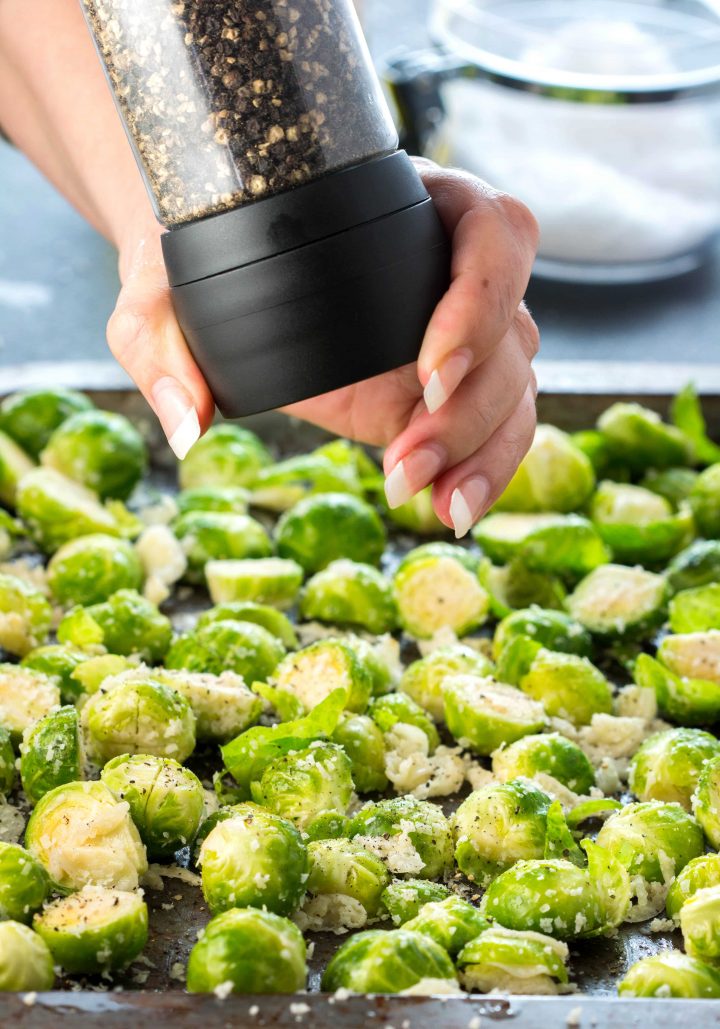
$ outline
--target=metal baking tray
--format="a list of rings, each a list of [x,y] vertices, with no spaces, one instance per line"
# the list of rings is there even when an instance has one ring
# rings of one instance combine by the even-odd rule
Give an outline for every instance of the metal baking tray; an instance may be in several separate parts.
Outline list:
[[[647,925],[623,927],[616,937],[572,944],[572,978],[580,992],[561,998],[509,997],[428,998],[383,996],[340,999],[318,992],[321,971],[344,937],[315,933],[307,993],[294,997],[254,996],[225,998],[185,994],[177,970],[185,964],[199,928],[210,918],[199,890],[176,878],[167,878],[162,891],[149,889],[145,893],[151,912],[151,936],[143,958],[109,985],[93,978],[59,980],[64,989],[37,995],[0,994],[0,1028],[46,1029],[76,1025],[86,1029],[144,1029],[151,1026],[196,1027],[274,1026],[355,1027],[366,1024],[385,1029],[424,1029],[431,1026],[465,1029],[505,1024],[514,1029],[545,1027],[627,1027],[651,1023],[659,1029],[686,1021],[699,1028],[720,1025],[720,1001],[671,1001],[619,1000],[614,986],[630,965],[642,957],[681,943],[678,935],[650,932]],[[588,426],[614,400],[636,399],[666,414],[673,393],[693,378],[701,395],[710,431],[720,436],[720,376],[705,366],[626,366],[589,363],[545,365],[540,370],[539,418],[570,430]],[[145,402],[112,364],[103,363],[0,367],[0,397],[17,389],[60,383],[85,390],[99,406],[126,414],[146,433],[152,456],[151,480],[166,488],[173,483],[175,462]],[[323,431],[274,412],[245,420],[280,456],[312,448],[329,438]]]

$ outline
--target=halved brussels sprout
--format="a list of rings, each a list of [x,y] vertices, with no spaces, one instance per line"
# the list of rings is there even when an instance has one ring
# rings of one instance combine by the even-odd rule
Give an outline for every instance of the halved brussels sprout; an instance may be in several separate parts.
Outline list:
[[[355,473],[359,478],[364,489],[368,491],[382,489],[383,475],[377,464],[364,448],[346,439],[339,438],[331,440],[315,449],[313,453],[330,461],[336,466],[353,469]]]
[[[358,844],[346,839],[328,839],[310,843],[308,847],[309,869],[307,888],[311,895],[340,895],[352,898],[361,904],[369,918],[375,916],[380,908],[382,895],[391,880],[383,861]]]
[[[230,984],[233,992],[241,995],[256,994],[294,994],[304,989],[307,975],[305,942],[298,928],[287,919],[266,911],[250,908],[229,910],[212,919],[190,953],[187,970],[187,990],[191,993],[211,993]]]
[[[312,744],[305,750],[289,753],[277,758],[265,768],[259,781],[251,782],[251,798],[258,804],[275,814],[290,821],[303,831],[318,815],[326,811],[346,812],[352,796],[353,788],[350,759],[342,748],[335,744],[317,742]]]
[[[720,845],[720,756],[718,752],[720,745],[716,740],[716,745],[710,758],[703,766],[699,774],[696,791],[692,799],[692,808],[695,816],[711,845],[717,849]]]
[[[4,508],[0,508],[0,560],[4,560],[8,558],[12,555],[17,540],[26,534],[25,529],[21,522],[13,518]]]
[[[256,520],[245,514],[211,511],[192,511],[180,516],[174,523],[173,529],[185,552],[188,562],[186,577],[188,581],[199,583],[204,582],[204,568],[209,561],[268,557],[272,552],[272,544],[264,527]]]
[[[104,647],[113,654],[124,655],[136,654],[151,663],[160,662],[167,652],[172,638],[172,627],[169,619],[158,610],[157,606],[133,590],[123,589],[113,594],[107,601],[84,608],[76,607],[63,619],[58,628],[58,640],[84,649],[99,645]]]
[[[144,949],[148,936],[148,912],[146,904],[138,893],[111,888],[88,885],[78,892],[54,901],[33,919],[33,928],[46,943],[55,961],[65,972],[89,974],[123,968],[136,958]]]
[[[674,673],[684,678],[697,678],[720,684],[720,631],[716,630],[665,636],[656,654],[660,661]]]
[[[651,688],[655,691],[659,713],[674,722],[689,726],[712,724],[720,719],[720,687],[717,683],[699,679],[682,678],[669,670],[649,655],[643,653],[638,656],[634,668],[634,680],[640,687]]]
[[[461,982],[465,989],[487,993],[495,989],[510,994],[554,995],[559,992],[558,985],[565,986],[568,982],[567,964],[569,957],[569,950],[566,944],[545,934],[531,931],[518,931],[497,926],[488,929],[467,944],[458,957]]]
[[[230,424],[218,424],[211,427],[201,439],[197,441],[178,469],[180,485],[183,490],[206,486],[239,487],[250,486],[261,469],[272,463],[272,457],[260,439],[249,430]]]
[[[243,487],[225,486],[203,486],[181,491],[175,498],[179,515],[184,515],[192,511],[214,511],[241,514],[247,513],[249,498],[249,491]]]
[[[675,556],[666,569],[665,575],[671,594],[720,581],[720,540],[698,540]]]
[[[720,583],[712,583],[703,586],[681,591],[675,594],[669,605],[669,623],[673,632],[682,634],[708,631],[720,629]]]
[[[545,610],[537,606],[526,609],[520,609],[509,614],[499,623],[495,631],[493,642],[493,653],[497,661],[505,646],[519,635],[525,635],[552,651],[573,654],[583,657],[590,657],[592,653],[592,637],[584,626],[564,612],[552,610]]]
[[[90,696],[82,709],[81,722],[90,756],[100,765],[106,764],[111,758],[126,754],[149,754],[184,761],[195,748],[195,717],[188,701],[173,689],[148,676],[145,680],[129,681],[113,677],[106,679],[96,693]]]
[[[691,511],[683,506],[675,514],[668,500],[642,487],[605,481],[599,485],[590,505],[590,514],[603,540],[611,548],[616,560],[627,563],[640,562],[647,564],[656,564],[666,561],[689,543],[695,533]]]
[[[356,635],[343,633],[341,640],[352,649],[371,675],[373,696],[380,696],[392,690],[400,678],[402,667],[400,660],[400,645],[391,635],[385,635],[372,641]]]
[[[385,772],[385,744],[383,732],[368,715],[345,713],[332,735],[332,741],[342,747],[350,760],[352,777],[357,793],[382,792],[387,788],[388,782]]]
[[[16,506],[17,494],[19,483],[35,466],[31,458],[8,436],[0,430],[0,502],[10,507]]]
[[[671,504],[673,508],[677,508],[687,500],[698,477],[698,473],[692,469],[685,467],[672,467],[662,470],[650,469],[645,474],[640,482],[640,486],[655,493],[664,498]]]
[[[445,719],[449,731],[458,742],[482,756],[488,756],[502,745],[511,743],[523,736],[539,732],[545,727],[547,716],[542,705],[514,687],[498,682],[491,677],[460,675],[445,679],[444,690]]]
[[[590,521],[577,515],[561,515],[548,513],[530,514],[508,512],[492,514],[480,521],[473,529],[473,537],[487,555],[496,563],[503,564],[514,558],[521,558],[531,570],[581,577],[610,559],[610,553]]]
[[[0,921],[9,919],[24,923],[30,923],[34,913],[42,907],[50,892],[50,882],[44,867],[19,845],[0,841]]]
[[[12,665],[0,663],[0,725],[9,731],[15,741],[19,742],[26,729],[60,705],[60,693],[55,680],[42,673]]]
[[[714,464],[700,473],[691,491],[689,498],[689,503],[700,535],[711,538],[718,538],[720,534],[720,465]]]
[[[646,740],[632,758],[630,765],[629,780],[630,789],[642,801],[655,800],[679,803],[687,811],[691,811],[691,799],[696,789],[701,772],[708,761],[720,753],[720,742],[708,732],[690,728],[677,728],[655,734]]]
[[[248,682],[263,681],[271,676],[285,655],[285,648],[278,638],[256,623],[228,621],[217,621],[197,628],[192,632],[175,640],[167,652],[165,663],[167,669],[219,675],[228,670],[240,675]]]
[[[89,658],[85,654],[85,660],[75,668],[70,677],[77,685],[80,694],[92,694],[96,692],[107,678],[118,676],[130,671],[135,671],[138,667],[134,658],[105,653]]]
[[[431,654],[412,663],[404,671],[398,688],[410,697],[438,723],[444,722],[444,683],[450,676],[466,674],[484,677],[492,674],[493,666],[487,657],[471,647],[459,644],[436,648]]]
[[[480,909],[485,916],[509,929],[541,932],[559,939],[571,939],[597,936],[620,924],[625,917],[630,903],[631,887],[627,871],[611,851],[585,839],[582,844],[588,858],[588,867],[581,868],[567,860],[553,859],[520,861],[496,878],[490,885],[483,898]]]
[[[27,926],[16,921],[9,920],[0,922],[0,992],[17,992],[22,991],[37,992],[51,990],[55,980],[53,957],[42,938]]]
[[[351,820],[349,816],[335,811],[324,811],[314,818],[303,833],[303,837],[309,843],[324,840],[346,839],[348,830]]]
[[[134,548],[129,542],[105,534],[95,534],[80,537],[65,544],[54,554],[48,565],[48,584],[55,598],[63,605],[91,605],[105,601],[118,590],[125,589],[137,590],[142,586],[143,574],[141,562]]]
[[[197,627],[200,628],[213,622],[222,621],[230,621],[251,622],[259,625],[278,638],[288,650],[298,647],[298,639],[293,625],[284,613],[269,605],[257,603],[250,601],[238,601],[218,605],[203,612],[198,619]]]
[[[26,829],[25,844],[32,856],[42,864],[56,888],[62,892],[76,891],[89,884],[128,890],[136,890],[140,878],[148,870],[145,850],[126,803],[119,802],[104,783],[93,781],[67,784],[53,790],[42,798],[31,815]]]
[[[579,509],[591,493],[595,483],[595,475],[590,461],[566,433],[552,426],[541,424],[537,428],[532,445],[510,483],[495,506],[497,510],[525,512],[571,512]]]
[[[702,853],[704,849],[703,831],[697,821],[678,804],[655,801],[629,804],[612,814],[601,828],[597,838],[598,845],[612,852],[632,876],[640,875],[648,882],[668,882],[684,868],[688,862]]]
[[[355,467],[351,464],[339,465],[318,452],[291,457],[259,471],[252,484],[251,501],[254,506],[280,512],[286,511],[305,497],[319,494],[340,493],[362,496],[362,487]]]
[[[394,880],[385,890],[382,895],[381,902],[382,909],[387,912],[394,926],[398,927],[417,917],[420,911],[427,903],[443,901],[453,895],[446,885],[428,880],[407,878]]]
[[[389,871],[395,874],[406,873],[431,879],[439,877],[452,866],[453,845],[450,824],[438,806],[430,802],[417,800],[408,796],[386,800],[364,806],[353,818],[348,831],[350,837],[384,860]]]
[[[460,805],[452,819],[456,863],[466,877],[484,887],[517,861],[544,857],[545,852],[547,815],[552,799],[527,780],[517,779],[509,782],[499,784],[493,783],[472,793]]]
[[[677,950],[668,950],[640,960],[633,965],[618,984],[618,994],[623,997],[644,998],[720,998],[720,971]]]
[[[408,695],[404,693],[388,693],[383,696],[373,699],[369,708],[369,715],[384,733],[388,732],[399,723],[414,725],[426,735],[428,740],[428,752],[432,754],[440,742],[439,736],[434,724],[424,710]]]
[[[338,989],[346,989],[358,994],[375,993],[398,993],[415,985],[423,979],[445,980],[456,984],[455,969],[446,951],[429,936],[402,928],[387,931],[371,930],[358,933],[343,944],[331,960],[323,975],[321,984],[322,990],[333,992]]]
[[[90,410],[95,406],[87,396],[74,390],[57,388],[31,390],[15,393],[4,399],[0,405],[0,429],[11,437],[32,457],[38,458],[54,431],[71,416],[79,412]]]
[[[342,689],[346,697],[346,708],[361,714],[366,708],[372,692],[372,680],[370,672],[355,650],[346,641],[327,639],[313,644],[299,651],[287,655],[274,671],[273,679],[277,686],[296,696],[305,710],[310,711],[322,700],[335,690]]]
[[[299,611],[301,618],[334,624],[359,626],[374,634],[380,634],[394,630],[397,624],[397,614],[391,581],[373,566],[343,559],[332,562],[308,581],[300,597]]]
[[[714,853],[708,853],[693,859],[684,867],[673,881],[668,892],[666,902],[666,913],[671,918],[676,919],[684,903],[697,892],[708,887],[715,887],[720,886],[720,854]]]
[[[23,657],[33,649],[45,643],[48,637],[52,621],[52,610],[44,594],[38,589],[25,580],[13,575],[0,573],[0,647],[10,654]]]
[[[683,904],[679,914],[679,920],[686,952],[690,956],[716,965],[720,958],[720,886],[715,885],[698,890]]]
[[[35,804],[52,789],[83,778],[83,757],[78,712],[74,706],[65,706],[49,713],[29,727],[24,734],[20,749],[20,773],[24,791],[31,804]]]
[[[212,602],[217,605],[238,602],[251,601],[262,604],[270,604],[282,609],[290,608],[295,601],[303,580],[303,569],[296,561],[270,557],[255,559],[210,561],[205,567],[205,577]]]
[[[563,609],[567,591],[560,577],[533,571],[520,559],[514,559],[504,566],[500,567],[494,565],[487,559],[482,559],[480,567],[479,577],[482,585],[488,591],[490,598],[490,608],[493,615],[501,620],[512,612],[534,606],[549,610]]]
[[[383,494],[379,497],[385,516],[388,520],[401,528],[420,536],[435,536],[447,534],[447,528],[436,515],[432,503],[432,487],[427,487],[413,496],[410,500],[396,508],[390,508]]]
[[[253,804],[242,804],[235,808],[232,817],[218,822],[203,841],[198,858],[201,867],[203,895],[213,914],[236,907],[260,907],[281,915],[288,915],[296,910],[306,889],[308,856],[299,832],[291,823]]]
[[[614,564],[608,564],[596,569],[582,580],[566,601],[569,614],[595,635],[607,637],[641,636],[663,621],[665,607],[666,587],[664,578],[638,567],[632,568]]]
[[[476,555],[456,545],[444,543],[430,543],[421,546],[409,552],[400,563],[394,577],[394,590],[401,626],[411,635],[417,638],[430,638],[439,630],[446,627],[451,629],[459,636],[466,635],[484,623],[489,613],[489,596],[478,579],[479,561]]]
[[[169,859],[179,849],[192,843],[203,816],[205,800],[202,784],[195,774],[175,760],[144,754],[118,756],[105,765],[100,778],[118,799],[129,803],[130,813],[150,857],[160,860]]]
[[[558,733],[527,735],[491,754],[493,774],[504,783],[518,777],[532,778],[539,773],[550,776],[577,794],[587,794],[595,784],[595,772],[587,756],[579,746]]]
[[[358,497],[341,493],[328,493],[305,498],[283,514],[277,523],[275,535],[279,556],[297,561],[307,573],[318,572],[336,559],[344,558],[373,565],[378,564],[386,544],[386,533],[382,521],[374,508]]]
[[[634,471],[641,472],[648,467],[659,469],[690,464],[693,456],[692,449],[683,433],[677,427],[665,424],[657,413],[636,403],[618,402],[606,409],[598,420],[597,425],[607,441],[611,454],[624,462]]]
[[[68,703],[74,702],[84,690],[80,683],[72,676],[76,669],[88,660],[88,654],[78,648],[61,644],[50,644],[33,649],[21,660],[21,667],[40,672],[57,681],[63,702]]]
[[[15,756],[10,733],[5,727],[0,726],[0,798],[8,795],[13,788],[15,781]]]
[[[427,935],[447,951],[454,959],[468,943],[489,928],[489,924],[475,906],[454,894],[442,900],[424,904],[416,916],[403,924],[405,929]]]
[[[143,438],[131,422],[122,415],[94,409],[75,413],[65,420],[52,434],[41,454],[42,464],[74,479],[104,498],[127,499],[143,475],[147,464],[147,451]]]

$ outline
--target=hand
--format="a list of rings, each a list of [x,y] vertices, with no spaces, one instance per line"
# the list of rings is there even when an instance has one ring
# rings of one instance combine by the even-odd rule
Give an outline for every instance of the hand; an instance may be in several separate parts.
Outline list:
[[[384,461],[387,495],[391,506],[397,506],[432,482],[434,506],[440,519],[462,537],[502,492],[532,440],[535,424],[535,378],[530,364],[538,349],[538,331],[522,302],[538,240],[535,219],[523,205],[466,173],[441,170],[430,162],[418,160],[418,167],[453,243],[452,285],[432,316],[416,366],[409,365],[370,380],[292,405],[284,410],[337,433],[370,444],[387,446]],[[124,284],[108,328],[108,340],[113,354],[132,376],[158,416],[172,446],[181,460],[212,419],[214,405],[209,390],[192,358],[175,317],[160,248],[158,226],[145,220],[145,227],[128,233],[128,243],[121,248],[121,275]]]

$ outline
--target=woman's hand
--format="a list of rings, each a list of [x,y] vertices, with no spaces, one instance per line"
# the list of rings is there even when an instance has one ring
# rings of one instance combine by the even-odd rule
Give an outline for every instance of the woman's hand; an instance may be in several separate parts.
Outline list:
[[[453,243],[452,284],[428,325],[418,362],[355,385],[290,406],[285,410],[337,433],[366,443],[387,446],[384,462],[388,502],[396,507],[433,482],[433,504],[440,519],[462,537],[502,492],[532,440],[535,423],[535,379],[530,364],[538,349],[538,331],[522,302],[535,252],[538,231],[533,217],[523,205],[465,173],[442,170],[425,160],[417,164]],[[107,329],[112,352],[134,379],[157,414],[175,452],[182,458],[212,419],[214,405],[208,389],[188,349],[174,314],[156,226],[145,217],[145,231],[129,230],[127,243],[121,247],[122,290]]]

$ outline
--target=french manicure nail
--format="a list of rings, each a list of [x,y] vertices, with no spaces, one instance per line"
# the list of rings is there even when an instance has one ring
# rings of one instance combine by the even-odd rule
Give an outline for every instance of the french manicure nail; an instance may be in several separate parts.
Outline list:
[[[171,448],[179,460],[183,460],[200,435],[200,426],[197,412],[186,390],[173,377],[167,376],[157,381],[152,389],[152,397],[155,409]]]
[[[470,367],[472,359],[471,352],[465,348],[460,348],[449,355],[439,367],[433,371],[424,390],[424,396],[426,407],[431,414],[443,406],[465,377]]]
[[[489,495],[489,485],[486,479],[480,476],[475,476],[465,480],[452,492],[449,513],[455,532],[456,538],[464,537],[483,512]]]
[[[396,464],[385,480],[385,491],[388,504],[392,510],[407,502],[420,490],[433,481],[444,466],[447,458],[445,449],[439,444],[427,444],[412,451]]]

